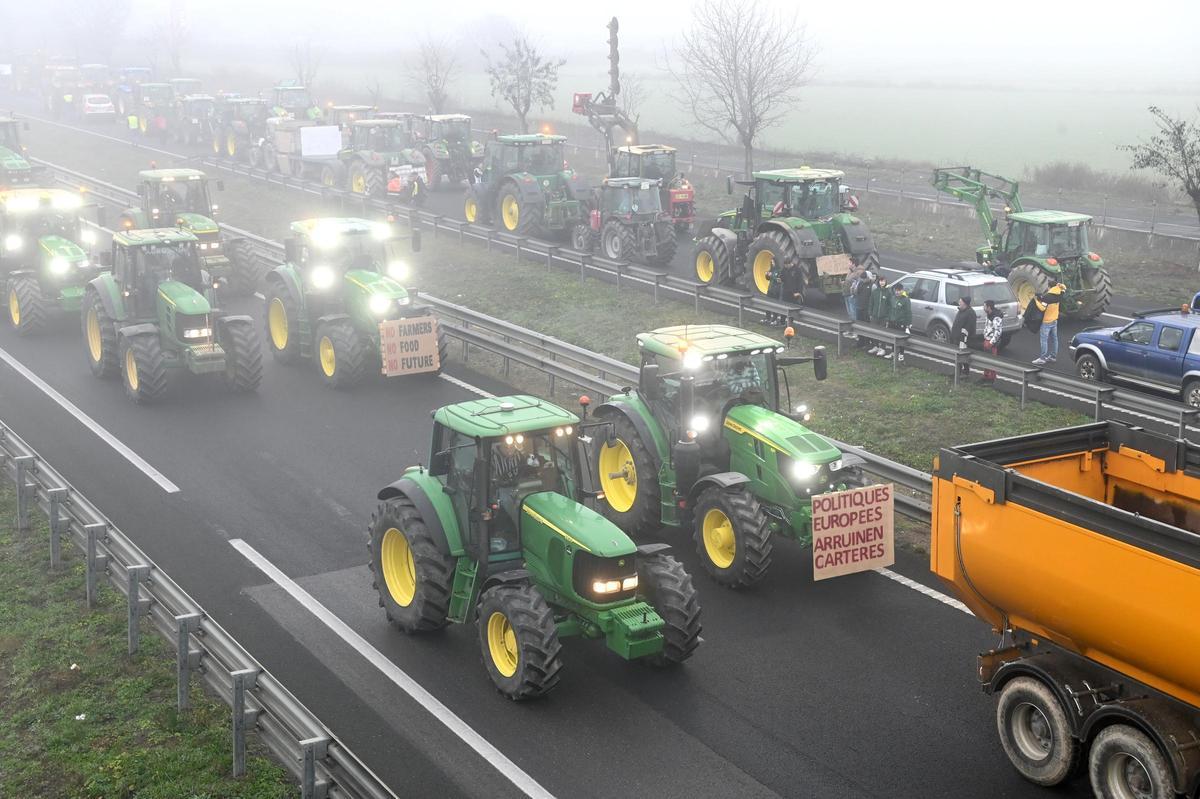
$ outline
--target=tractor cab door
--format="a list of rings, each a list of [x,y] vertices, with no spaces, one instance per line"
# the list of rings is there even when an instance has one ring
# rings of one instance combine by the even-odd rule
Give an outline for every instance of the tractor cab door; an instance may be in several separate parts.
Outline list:
[[[613,172],[612,177],[632,177],[638,175],[637,169],[638,165],[634,162],[636,157],[631,153],[618,150],[614,159]]]
[[[470,556],[478,561],[486,557],[486,509],[481,487],[486,485],[486,462],[479,457],[481,445],[474,438],[438,425],[435,431],[435,451],[431,459],[431,473],[443,480],[445,493],[450,497],[458,527],[462,534],[464,547]]]
[[[760,180],[755,183],[757,200],[756,209],[758,215],[756,219],[751,220],[751,226],[756,225],[758,221],[774,216],[777,208],[781,206],[786,209],[788,205],[788,193],[787,186]]]

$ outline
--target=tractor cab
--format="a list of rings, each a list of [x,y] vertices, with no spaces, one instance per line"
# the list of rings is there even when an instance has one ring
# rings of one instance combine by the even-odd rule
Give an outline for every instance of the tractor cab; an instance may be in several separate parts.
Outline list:
[[[210,118],[214,113],[216,100],[212,95],[202,94],[190,94],[182,97],[180,102],[181,116],[186,119],[190,119],[192,124],[200,124]]]
[[[171,88],[173,97],[177,99],[186,97],[188,95],[197,95],[203,93],[202,80],[194,78],[173,78],[166,81]]]
[[[27,129],[28,123],[22,123],[12,116],[0,116],[0,188],[32,184],[34,180],[34,169],[24,155],[25,149],[20,140],[20,132],[23,127]]]
[[[409,133],[400,121],[384,119],[360,119],[350,124],[350,147],[355,150],[370,151],[380,153],[396,153],[409,147]]]
[[[270,109],[267,100],[259,98],[241,97],[228,97],[221,100],[218,107],[218,112],[223,112],[229,122],[237,121],[247,124],[253,124],[260,123],[268,117]]]
[[[119,68],[117,81],[119,85],[127,88],[147,82],[149,82],[153,75],[152,70],[148,67],[127,67]]]
[[[371,222],[356,218],[316,218],[291,223],[292,236],[285,240],[286,261],[298,270],[306,302],[324,310],[336,308],[352,310],[352,316],[372,326],[412,302],[403,283],[409,276],[407,249],[420,249],[416,241],[403,238],[392,224]]]
[[[660,181],[636,178],[607,178],[603,183],[600,190],[600,211],[605,217],[613,215],[630,220],[656,221],[662,213],[660,190]]]
[[[18,153],[23,150],[20,138],[21,123],[14,117],[10,116],[0,116],[0,148],[7,149]]]
[[[186,169],[152,169],[139,172],[138,194],[142,199],[142,208],[153,228],[156,222],[174,223],[188,228],[189,217],[201,216],[211,220],[219,207],[211,202],[208,185],[210,179],[200,170]],[[217,181],[218,189],[223,188],[223,182]]]
[[[118,232],[114,236],[112,254],[113,277],[117,285],[127,294],[128,309],[132,318],[158,318],[160,286],[170,280],[182,284],[197,294],[205,294],[208,288],[204,283],[197,238],[188,232],[174,228],[161,228]]]
[[[1040,210],[1007,214],[1007,228],[1002,235],[997,260],[1002,264],[1011,263],[1023,257],[1031,257],[1045,261],[1051,259],[1059,262],[1093,256],[1091,260],[1096,261],[1099,257],[1089,252],[1088,226],[1092,220],[1091,216],[1068,212]]]
[[[556,175],[566,170],[564,143],[567,139],[563,136],[540,134],[503,135],[488,143],[483,168],[485,181],[491,171],[500,174],[527,173],[537,177]]]
[[[427,141],[444,141],[450,145],[471,143],[471,117],[463,114],[440,114],[438,115],[428,115],[421,118],[425,125],[425,137]]]
[[[307,88],[296,84],[287,83],[276,86],[272,89],[270,103],[273,115],[297,119],[320,120],[324,117],[322,109],[316,104]]]
[[[666,145],[651,144],[647,145],[628,145],[615,148],[612,153],[610,164],[610,178],[641,178],[647,180],[658,181],[662,207],[667,210],[678,232],[683,232],[689,229],[695,218],[694,199],[694,190],[688,179],[678,172],[675,148]]]
[[[802,167],[798,169],[772,170],[754,173],[754,181],[742,183],[750,187],[742,207],[737,213],[739,223],[745,218],[753,225],[764,219],[793,217],[809,220],[827,220],[843,210],[843,201],[849,206],[849,198],[840,190],[844,173],[838,170],[817,169]]]
[[[89,229],[81,231],[79,215],[83,202],[79,194],[61,189],[23,188],[0,191],[0,271],[7,273],[20,268],[35,269],[45,265],[47,274],[59,282],[70,282],[71,276],[92,266],[85,248],[96,241],[95,233]]]
[[[336,125],[344,129],[358,120],[374,118],[375,106],[365,105],[331,105],[326,108],[324,116],[326,124]]]
[[[167,83],[143,83],[137,86],[137,96],[141,104],[148,109],[165,109],[171,106],[174,99],[174,94],[171,85]]]

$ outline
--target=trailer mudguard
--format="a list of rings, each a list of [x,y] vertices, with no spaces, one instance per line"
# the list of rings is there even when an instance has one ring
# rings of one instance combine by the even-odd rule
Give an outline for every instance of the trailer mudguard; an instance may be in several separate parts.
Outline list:
[[[384,488],[376,496],[381,502],[404,497],[411,501],[419,512],[423,521],[433,536],[440,551],[447,556],[458,557],[464,554],[458,522],[450,498],[442,489],[441,483],[423,470],[414,470]]]

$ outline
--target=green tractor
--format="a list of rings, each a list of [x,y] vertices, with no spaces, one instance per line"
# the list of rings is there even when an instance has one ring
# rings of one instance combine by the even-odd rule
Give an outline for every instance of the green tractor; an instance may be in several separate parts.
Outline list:
[[[136,117],[136,126],[141,135],[147,137],[154,136],[164,142],[167,140],[169,127],[174,111],[175,95],[169,83],[143,83],[135,87],[134,113]]]
[[[233,96],[223,96],[217,98],[210,126],[210,140],[214,157],[246,162],[262,142],[267,132],[266,120],[270,115],[270,109],[265,99]]]
[[[824,348],[816,348],[812,356],[788,356],[782,344],[761,335],[722,325],[671,326],[638,336],[641,365],[638,385],[613,396],[595,410],[596,418],[613,423],[612,433],[593,453],[608,518],[636,537],[664,527],[691,528],[703,566],[718,584],[737,588],[761,580],[770,563],[775,533],[807,545],[812,542],[811,496],[855,486],[861,481],[861,463],[803,425],[811,416],[806,406],[793,407],[784,366],[812,361],[817,380],[826,378]]]
[[[855,264],[877,269],[880,260],[867,225],[847,211],[855,205],[840,183],[845,173],[835,170],[805,167],[754,172],[752,181],[737,181],[747,187],[741,208],[720,214],[710,230],[697,238],[694,250],[695,277],[705,284],[740,284],[764,296],[778,295],[784,281],[792,285],[795,296],[786,298],[804,304],[809,288],[817,288],[827,295],[839,292],[841,283]],[[798,269],[798,279],[786,281],[786,273]],[[727,191],[732,195],[734,180],[727,180]]]
[[[469,182],[473,179],[474,170],[481,165],[484,155],[484,148],[481,143],[471,138],[471,117],[463,114],[438,114],[412,117],[409,122],[414,135],[414,139],[422,143],[422,153],[425,159],[426,181],[428,188],[435,191],[441,188],[444,176],[452,186],[457,187],[465,180]]]
[[[440,372],[447,355],[447,343],[430,308],[414,304],[402,281],[409,277],[401,238],[393,224],[353,218],[317,218],[291,223],[292,235],[285,240],[285,262],[267,274],[265,298],[268,345],[275,360],[285,364],[313,358],[324,383],[334,389],[358,384],[372,365],[389,376]],[[419,237],[415,232],[410,243],[413,251],[419,251]]]
[[[98,273],[98,264],[88,256],[87,249],[96,243],[96,233],[89,228],[81,229],[79,216],[82,200],[78,194],[60,189],[23,188],[0,191],[0,288],[7,299],[9,324],[21,336],[42,332],[55,316],[78,314],[85,285]]]
[[[1112,298],[1111,280],[1101,256],[1089,249],[1088,229],[1093,217],[1083,214],[1051,210],[1025,211],[1021,205],[1018,182],[969,167],[935,168],[932,182],[935,188],[973,206],[987,242],[976,250],[976,261],[987,271],[1006,277],[1024,310],[1032,299],[1061,281],[1066,287],[1060,306],[1063,316],[1084,319],[1094,318],[1104,313]],[[1001,233],[990,205],[992,197],[1004,202],[1006,227]]]
[[[25,156],[25,148],[21,143],[20,130],[28,130],[28,122],[22,122],[10,115],[0,115],[0,189],[33,184],[35,180],[35,171]]]
[[[210,180],[202,171],[188,168],[156,169],[140,171],[138,189],[141,206],[124,209],[118,225],[125,230],[157,228],[173,225],[194,234],[199,241],[199,250],[203,266],[214,279],[226,278],[234,294],[247,295],[254,292],[263,272],[249,242],[243,238],[223,237],[215,219],[219,206],[211,201],[209,186]],[[223,181],[218,180],[215,185],[219,191],[224,189]]]
[[[352,122],[344,130],[346,145],[338,154],[338,160],[322,168],[321,179],[323,185],[334,187],[345,186],[351,193],[366,195],[373,198],[395,198],[418,207],[423,206],[425,201],[425,159],[420,149],[410,145],[408,132],[400,121],[388,119],[360,119]]]
[[[549,234],[572,231],[576,225],[584,220],[584,202],[589,194],[584,182],[565,163],[564,136],[540,134],[501,135],[488,143],[478,178],[467,190],[463,207],[467,222],[496,223],[503,230],[520,235],[545,237]]]
[[[652,267],[662,267],[670,264],[676,252],[677,242],[672,220],[663,210],[661,203],[660,181],[637,178],[606,178],[596,192],[587,223],[578,223],[572,233],[572,246],[578,251],[591,252],[598,246],[603,255],[611,260],[640,261]]]
[[[299,120],[319,121],[323,119],[324,113],[322,109],[316,102],[307,88],[294,81],[285,81],[272,88],[269,104],[272,116],[291,118]]]
[[[637,545],[589,505],[596,492],[587,490],[586,459],[581,454],[588,437],[575,414],[531,396],[514,396],[466,401],[436,410],[429,469],[414,465],[377,495],[381,503],[368,526],[370,565],[380,604],[392,624],[408,634],[437,630],[451,622],[476,624],[485,667],[496,688],[512,701],[542,696],[559,682],[561,670],[561,638],[572,635],[600,639],[622,658],[671,666],[689,658],[700,642],[700,609],[691,578],[663,544]]]
[[[138,404],[158,400],[167,388],[167,369],[178,368],[196,374],[220,374],[228,388],[236,392],[256,391],[262,376],[262,351],[250,316],[224,314],[216,306],[216,288],[221,281],[210,282],[201,265],[199,242],[192,233],[176,228],[119,231],[114,235],[111,256],[113,271],[99,275],[88,283],[81,305],[81,319],[87,357],[93,374],[100,379],[120,373],[128,396]]]

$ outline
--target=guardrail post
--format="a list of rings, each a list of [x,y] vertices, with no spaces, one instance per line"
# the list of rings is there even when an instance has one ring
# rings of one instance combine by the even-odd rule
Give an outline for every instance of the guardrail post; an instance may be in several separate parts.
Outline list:
[[[517,264],[520,264],[522,259],[522,251],[525,241],[525,237],[517,237],[515,245],[515,255]]]
[[[511,358],[506,354],[503,358],[504,366],[504,374],[507,379],[509,377],[510,365]],[[504,340],[506,345],[511,343],[509,336],[505,335]]]
[[[585,280],[585,273],[587,268],[591,266],[593,257],[590,253],[581,254],[580,261],[580,280],[582,284]]]
[[[902,353],[903,345],[908,339],[908,335],[897,335],[894,339],[893,344],[892,357],[893,371],[894,375],[898,373],[898,365],[900,357]]]
[[[1178,433],[1178,438],[1182,439],[1186,438],[1186,433],[1187,423],[1195,418],[1200,411],[1193,409],[1185,409],[1180,411]]]
[[[700,311],[700,298],[701,292],[704,287],[704,284],[696,284],[694,287],[694,309],[696,314],[699,315]]]
[[[245,734],[248,715],[252,724],[256,714],[248,714],[245,707],[246,690],[251,690],[256,686],[258,673],[257,669],[242,669],[231,672],[233,683],[232,723],[233,741],[233,777],[245,776]]]
[[[64,521],[61,516],[61,505],[67,498],[69,493],[66,488],[56,488],[48,490],[50,504],[49,513],[50,561],[51,570],[57,570],[61,563],[61,534]]]
[[[465,336],[462,340],[462,350],[463,354],[462,357],[465,364],[469,359],[469,342]],[[462,324],[464,331],[469,330],[470,326],[470,322],[468,320],[464,319]]]
[[[555,388],[555,375],[551,372],[548,373],[549,381],[549,396],[553,399]],[[550,351],[549,358],[552,361],[556,361],[554,353]]]
[[[189,635],[198,631],[202,615],[198,613],[178,615],[174,617],[177,627],[177,704],[178,710],[183,711],[190,709],[190,673],[199,663],[202,653],[198,650],[191,649]]]
[[[1023,410],[1026,408],[1028,380],[1031,370],[1023,369],[1021,371],[1020,398],[1020,409]]]
[[[615,269],[616,275],[616,287],[618,295],[621,291],[622,287],[622,281],[624,270],[628,264],[617,260]]]
[[[489,230],[487,234],[486,241],[486,252],[490,253],[492,250],[493,239],[494,235],[494,231]]]
[[[842,320],[838,322],[837,337],[837,349],[836,353],[839,358],[843,356],[843,338],[848,336],[852,338],[858,338],[854,333],[854,322],[850,320]]]
[[[15,486],[17,494],[17,533],[27,533],[30,527],[29,508],[30,493],[33,486],[29,485],[26,478],[27,474],[35,464],[35,457],[31,455],[17,457],[13,459],[16,468],[15,475]]]
[[[318,784],[316,777],[316,764],[317,760],[323,759],[327,756],[330,739],[322,737],[303,740],[299,742],[302,752],[302,762],[301,779],[302,799],[324,799],[327,794],[327,789],[324,782]]]
[[[433,238],[437,240],[440,224],[439,224],[443,217],[439,215],[434,215],[431,221],[432,225],[433,234]]]
[[[94,608],[96,603],[98,589],[97,580],[97,574],[106,570],[108,565],[108,556],[97,553],[97,542],[107,531],[107,526],[103,524],[89,524],[84,527],[87,539],[86,548],[86,570],[85,579],[86,603],[88,608]]]
[[[140,620],[142,616],[148,615],[150,607],[150,600],[140,598],[140,584],[147,579],[150,571],[150,565],[139,564],[128,567],[127,572],[127,609],[128,631],[127,635],[128,647],[127,654],[132,655],[138,651],[140,643]]]
[[[547,248],[546,255],[546,261],[547,271],[552,270],[554,259],[558,256],[559,247],[552,245]]]
[[[656,273],[654,277],[653,294],[653,303],[658,304],[658,292],[661,281],[668,276],[664,273]]]
[[[740,328],[744,327],[744,304],[746,299],[746,295],[738,295],[738,301],[737,314],[738,322],[737,326]],[[839,351],[840,349],[840,342],[839,344]]]
[[[469,223],[463,222],[458,222],[458,239],[460,244],[465,242],[465,229]]]
[[[1115,389],[1110,387],[1097,387],[1096,389],[1094,421],[1101,421],[1103,405],[1108,400],[1110,400],[1115,393]]]

